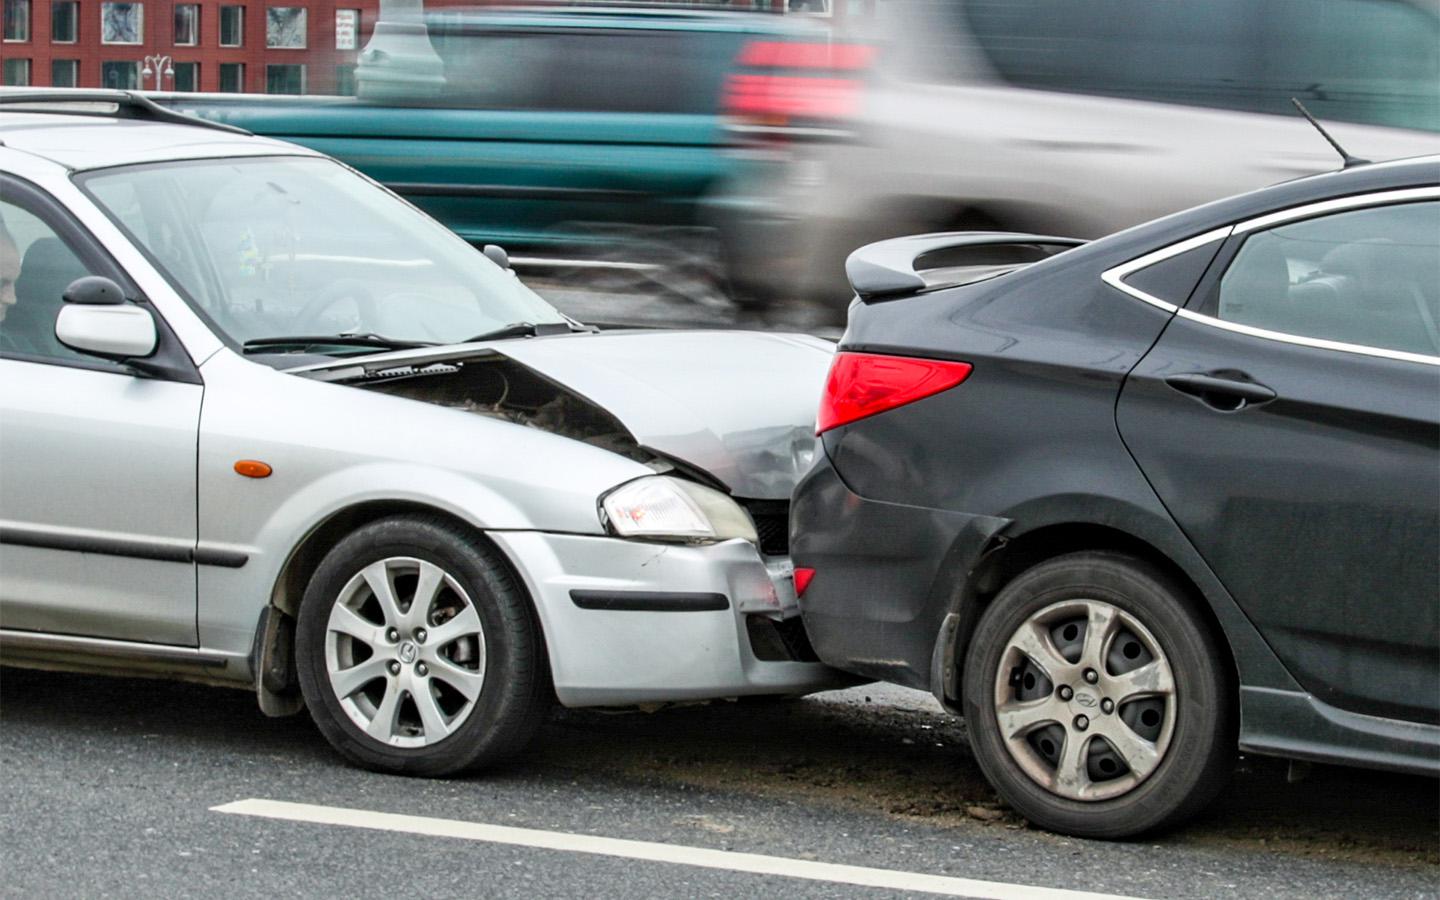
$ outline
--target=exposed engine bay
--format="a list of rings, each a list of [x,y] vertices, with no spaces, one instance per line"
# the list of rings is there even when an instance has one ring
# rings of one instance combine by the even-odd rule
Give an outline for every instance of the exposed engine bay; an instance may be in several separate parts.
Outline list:
[[[499,354],[445,362],[370,371],[348,383],[360,387],[512,422],[578,440],[664,471],[673,467],[642,447],[615,416],[578,394]]]

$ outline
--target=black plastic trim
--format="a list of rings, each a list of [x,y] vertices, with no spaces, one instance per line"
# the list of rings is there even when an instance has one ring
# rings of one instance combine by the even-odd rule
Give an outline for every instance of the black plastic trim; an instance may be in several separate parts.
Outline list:
[[[57,533],[26,528],[0,527],[0,544],[170,562],[187,563],[237,569],[248,563],[248,554],[221,549],[180,547],[160,542],[107,538]]]
[[[722,593],[571,590],[570,594],[572,601],[579,608],[593,610],[667,612],[694,612],[726,610],[730,608],[729,599]]]
[[[639,200],[653,195],[641,191],[622,189],[577,188],[519,185],[381,182],[385,187],[396,193],[406,196],[451,196],[455,197],[592,201],[602,202]]]

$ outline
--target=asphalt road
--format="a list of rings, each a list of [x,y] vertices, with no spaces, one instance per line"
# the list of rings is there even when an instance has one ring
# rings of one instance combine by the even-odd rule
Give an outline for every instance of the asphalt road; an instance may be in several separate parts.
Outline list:
[[[966,749],[963,727],[924,695],[875,685],[791,702],[713,704],[628,713],[557,711],[529,753],[502,769],[461,779],[413,780],[358,771],[339,762],[306,718],[266,719],[245,692],[179,684],[3,669],[0,680],[0,893],[7,897],[351,896],[620,897],[875,897],[908,895],[903,889],[860,887],[816,875],[816,862],[889,870],[880,883],[910,887],[935,874],[992,884],[974,895],[1020,897],[1013,884],[1145,897],[1434,897],[1440,884],[1440,805],[1434,780],[1319,768],[1304,783],[1288,784],[1281,764],[1242,760],[1232,787],[1203,819],[1177,832],[1136,843],[1091,843],[1034,831],[997,805]],[[285,820],[213,809],[249,799],[300,804],[305,817],[334,816],[333,808],[412,816],[403,830],[374,830],[375,816],[343,812],[344,825]],[[579,835],[647,842],[599,855]],[[430,819],[528,829],[494,832]]]

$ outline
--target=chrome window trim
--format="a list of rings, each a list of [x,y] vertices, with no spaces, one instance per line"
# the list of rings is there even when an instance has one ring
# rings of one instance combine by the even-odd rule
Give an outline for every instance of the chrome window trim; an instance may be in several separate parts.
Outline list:
[[[1232,226],[1224,226],[1150,253],[1102,272],[1101,277],[1104,282],[1128,295],[1172,314],[1179,310],[1179,306],[1124,283],[1124,278],[1139,270],[1212,242],[1226,239],[1232,232]]]
[[[1234,234],[1241,234],[1293,220],[1335,211],[1423,199],[1440,199],[1440,186],[1423,187],[1381,191],[1317,202],[1271,213],[1241,222],[1234,226]]]
[[[1177,316],[1196,323],[1254,337],[1319,349],[1331,350],[1440,367],[1440,357],[1309,337],[1268,330],[1223,320],[1181,308]]]
[[[1329,350],[1440,367],[1440,357],[1297,335],[1265,329],[1228,321],[1184,309],[1124,283],[1124,278],[1139,270],[1210,242],[1295,220],[1332,212],[1420,200],[1440,199],[1440,185],[1377,192],[1311,203],[1249,219],[1235,225],[1222,227],[1150,253],[1105,271],[1100,275],[1104,282],[1134,298],[1193,322],[1248,336],[1319,349]]]

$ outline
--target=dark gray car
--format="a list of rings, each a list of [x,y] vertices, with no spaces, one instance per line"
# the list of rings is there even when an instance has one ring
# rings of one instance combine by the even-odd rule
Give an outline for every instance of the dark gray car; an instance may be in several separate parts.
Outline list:
[[[991,782],[1015,808],[1044,827],[1090,837],[1120,837],[1171,824],[1202,806],[1224,782],[1236,751],[1440,775],[1440,577],[1440,157],[1426,157],[1307,178],[1178,214],[1071,250],[1063,239],[950,233],[890,241],[857,250],[847,267],[858,295],[819,411],[824,451],[793,497],[792,543],[806,628],[822,661],[857,673],[929,690],[968,721],[974,752]]]

